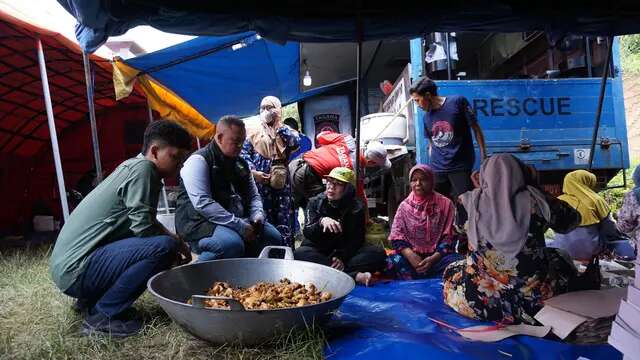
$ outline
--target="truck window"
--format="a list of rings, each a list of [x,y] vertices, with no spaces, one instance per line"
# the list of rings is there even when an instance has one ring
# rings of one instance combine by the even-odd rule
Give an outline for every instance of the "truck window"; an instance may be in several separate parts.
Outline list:
[[[569,35],[557,40],[542,32],[496,33],[459,32],[460,33],[432,33],[424,37],[425,67],[430,77],[441,80],[447,80],[536,79],[601,77],[606,56],[607,38]],[[447,43],[450,50],[447,57]],[[447,58],[451,61],[447,65]]]

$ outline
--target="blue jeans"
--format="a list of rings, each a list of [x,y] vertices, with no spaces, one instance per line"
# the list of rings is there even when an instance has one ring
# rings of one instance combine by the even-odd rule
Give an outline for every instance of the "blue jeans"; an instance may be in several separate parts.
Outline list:
[[[130,307],[146,288],[147,281],[154,275],[169,268],[177,255],[177,243],[169,236],[164,235],[152,237],[141,238],[135,237],[115,241],[98,248],[90,255],[84,271],[65,293],[69,296],[87,301],[91,312],[99,312],[109,317],[117,315]]]
[[[228,258],[253,257],[257,256],[264,247],[270,245],[283,245],[283,238],[277,229],[272,225],[265,222],[262,233],[257,235],[254,243],[247,247],[242,237],[235,231],[231,228],[219,225],[215,227],[213,235],[190,243],[192,251],[199,255],[198,262]]]

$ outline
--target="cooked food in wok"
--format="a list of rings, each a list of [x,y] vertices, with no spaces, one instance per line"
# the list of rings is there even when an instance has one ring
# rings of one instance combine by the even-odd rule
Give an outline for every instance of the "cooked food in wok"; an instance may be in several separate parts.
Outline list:
[[[246,309],[253,310],[266,310],[297,307],[307,305],[317,304],[328,301],[332,298],[332,293],[325,291],[319,291],[315,285],[311,283],[304,285],[291,281],[284,277],[279,283],[260,282],[248,288],[235,288],[225,282],[215,282],[207,292],[208,296],[217,296],[232,297],[241,303]],[[227,301],[210,299],[204,301],[205,307],[212,308],[229,309],[230,307]]]

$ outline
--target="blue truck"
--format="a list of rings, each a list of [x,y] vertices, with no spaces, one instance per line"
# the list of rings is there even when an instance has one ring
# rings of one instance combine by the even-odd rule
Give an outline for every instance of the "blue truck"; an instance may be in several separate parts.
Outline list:
[[[629,159],[622,85],[619,68],[618,40],[613,40],[612,66],[605,68],[606,39],[592,39],[574,36],[562,43],[550,46],[546,34],[485,34],[481,36],[451,33],[446,36],[434,34],[411,41],[411,78],[425,74],[436,80],[440,95],[464,95],[474,108],[485,137],[488,155],[499,153],[511,153],[538,169],[543,187],[552,193],[559,194],[565,174],[576,169],[587,169],[594,127],[601,81],[602,71],[608,72],[601,119],[594,153],[592,170],[597,176],[601,187],[607,186],[609,180],[621,170],[629,167]],[[414,162],[429,163],[428,140],[424,135],[423,112],[414,106],[415,143],[407,143],[407,150],[392,159],[393,169],[380,177],[369,179],[368,197],[373,198],[379,213],[387,212],[391,218],[399,202],[409,191],[406,179],[409,169]],[[446,46],[448,42],[452,59],[434,58],[434,46]],[[476,168],[479,167],[479,152],[476,144]],[[465,41],[472,44],[465,48]]]

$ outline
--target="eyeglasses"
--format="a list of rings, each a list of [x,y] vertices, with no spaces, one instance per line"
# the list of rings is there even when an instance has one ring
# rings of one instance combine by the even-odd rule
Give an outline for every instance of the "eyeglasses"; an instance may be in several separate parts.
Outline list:
[[[334,188],[344,186],[344,184],[336,180],[327,180],[326,185],[327,188],[332,187],[330,188]]]

